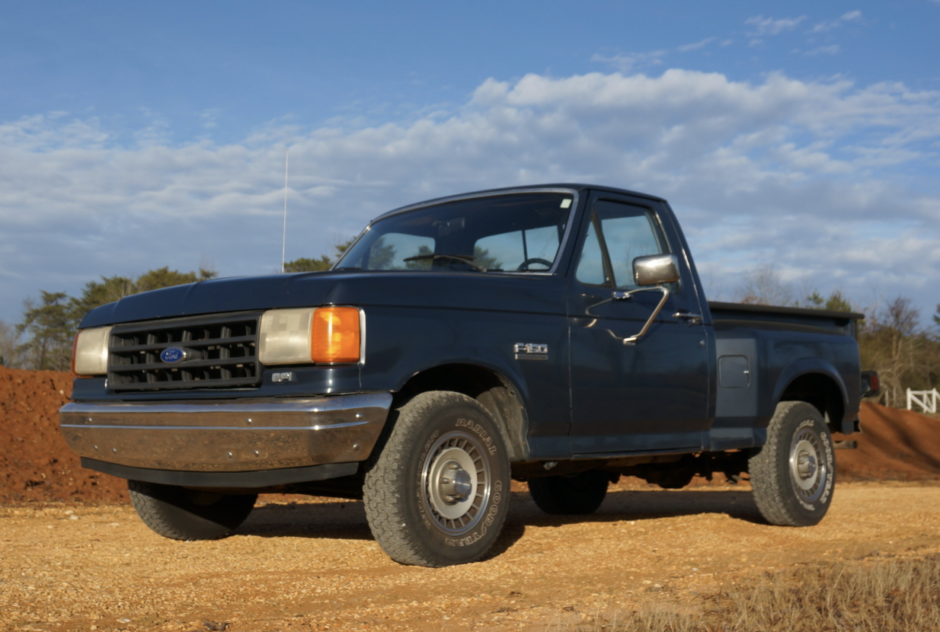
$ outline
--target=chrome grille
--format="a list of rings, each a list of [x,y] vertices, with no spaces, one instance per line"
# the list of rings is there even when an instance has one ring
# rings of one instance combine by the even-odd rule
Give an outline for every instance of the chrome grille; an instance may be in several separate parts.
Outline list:
[[[242,313],[162,320],[114,326],[109,343],[108,374],[108,387],[115,391],[136,391],[254,386],[260,383],[261,373],[257,355],[259,312]],[[160,357],[163,350],[174,347],[185,350],[186,359],[174,364],[165,363]]]

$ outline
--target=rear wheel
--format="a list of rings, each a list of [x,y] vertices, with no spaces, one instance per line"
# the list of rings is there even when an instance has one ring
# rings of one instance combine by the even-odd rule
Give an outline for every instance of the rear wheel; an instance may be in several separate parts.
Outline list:
[[[181,487],[129,480],[128,485],[130,498],[137,513],[144,523],[155,532],[165,537],[178,540],[212,540],[227,536],[239,526],[249,515],[257,498],[257,494],[243,495],[228,495],[212,492],[185,489]]]
[[[437,391],[418,394],[401,408],[387,442],[366,473],[363,500],[369,525],[377,542],[390,557],[399,563],[435,567],[471,562],[485,555],[498,537],[508,512],[510,472],[507,451],[499,429],[485,408],[470,397],[454,392]]]
[[[537,506],[545,513],[559,515],[585,515],[594,513],[601,505],[607,493],[609,476],[601,471],[593,470],[570,476],[554,476],[533,478],[528,481],[530,493]]]
[[[771,524],[786,526],[808,526],[817,524],[825,515],[831,503],[835,482],[835,464],[832,438],[823,417],[815,407],[805,402],[790,401],[780,403],[768,427],[767,442],[749,461],[749,472],[755,500],[763,517]]]

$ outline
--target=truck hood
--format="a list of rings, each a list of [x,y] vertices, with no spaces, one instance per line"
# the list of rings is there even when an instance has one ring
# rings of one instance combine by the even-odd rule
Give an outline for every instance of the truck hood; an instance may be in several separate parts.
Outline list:
[[[566,310],[564,279],[554,275],[517,275],[492,273],[344,272],[286,274],[257,277],[216,279],[162,289],[130,296],[92,310],[80,324],[84,328],[147,320],[237,311],[316,306],[331,304],[361,306],[389,306],[507,311],[563,314]]]

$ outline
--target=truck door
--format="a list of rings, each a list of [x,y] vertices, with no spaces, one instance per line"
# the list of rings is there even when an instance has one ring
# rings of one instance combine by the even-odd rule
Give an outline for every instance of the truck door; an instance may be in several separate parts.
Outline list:
[[[571,340],[572,450],[577,455],[656,451],[701,447],[707,426],[709,395],[709,346],[702,320],[695,282],[684,255],[682,241],[658,213],[659,202],[594,192],[588,203],[569,280],[569,323]],[[623,341],[641,331],[664,294],[658,291],[640,292],[623,301],[624,291],[638,289],[633,276],[633,261],[636,257],[674,252],[679,258],[681,279],[669,285],[670,297],[644,336],[631,345]]]

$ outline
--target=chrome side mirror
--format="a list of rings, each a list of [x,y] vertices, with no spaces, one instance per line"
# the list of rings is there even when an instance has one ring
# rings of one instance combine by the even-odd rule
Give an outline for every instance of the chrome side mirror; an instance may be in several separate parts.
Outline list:
[[[678,256],[671,254],[661,254],[638,257],[633,260],[633,267],[635,282],[640,286],[662,285],[675,282],[680,279]]]

